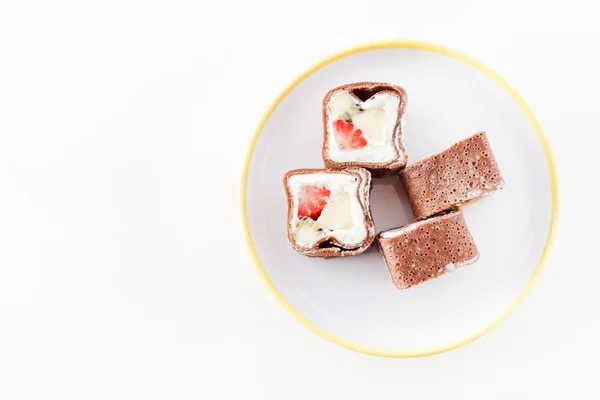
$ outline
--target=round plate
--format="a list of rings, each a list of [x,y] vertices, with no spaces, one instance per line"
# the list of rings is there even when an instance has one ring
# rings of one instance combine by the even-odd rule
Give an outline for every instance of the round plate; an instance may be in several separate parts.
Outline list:
[[[243,222],[250,251],[259,272],[271,292],[298,321],[324,338],[353,350],[381,356],[405,357],[427,355],[452,349],[476,339],[497,325],[521,303],[541,273],[554,232],[557,209],[556,174],[547,139],[532,112],[521,97],[498,75],[471,57],[438,45],[412,41],[393,41],[373,43],[341,52],[317,64],[290,84],[267,111],[254,136],[243,173],[242,196]],[[325,260],[308,258],[294,252],[286,241],[286,200],[281,177],[292,168],[322,168],[321,147],[323,138],[321,108],[322,97],[334,86],[357,81],[382,81],[401,85],[407,91],[408,101],[405,115],[404,136],[410,163],[447,148],[455,142],[481,130],[486,131],[506,183],[505,188],[484,201],[465,209],[465,218],[481,254],[479,262],[402,292],[395,289],[376,244],[360,256]],[[412,222],[411,211],[403,188],[397,177],[374,179],[371,204],[377,232]]]

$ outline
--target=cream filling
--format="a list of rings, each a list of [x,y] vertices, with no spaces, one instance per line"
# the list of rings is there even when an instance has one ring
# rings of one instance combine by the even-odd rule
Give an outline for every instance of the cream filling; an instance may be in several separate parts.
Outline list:
[[[431,221],[427,220],[422,220],[424,221],[414,222],[414,223],[390,230],[381,232],[380,235],[381,238],[385,239],[397,237],[407,232],[409,232]]]
[[[365,215],[357,195],[359,182],[356,177],[343,174],[312,173],[314,174],[299,174],[291,176],[288,181],[293,197],[292,235],[296,243],[304,247],[310,247],[324,237],[335,238],[341,243],[352,245],[358,244],[365,240],[368,234],[365,222]],[[330,192],[329,201],[316,221],[308,218],[298,220],[298,195],[305,185],[314,185],[327,187]]]
[[[328,154],[331,160],[338,162],[358,161],[384,163],[396,160],[396,145],[393,141],[393,134],[397,121],[400,99],[398,95],[394,95],[387,92],[378,93],[366,101],[358,102],[348,91],[340,90],[330,97],[326,111],[328,118],[327,129],[329,133]],[[367,142],[366,146],[360,149],[353,149],[339,150],[333,129],[333,124],[337,119],[351,120],[355,127],[362,130]]]

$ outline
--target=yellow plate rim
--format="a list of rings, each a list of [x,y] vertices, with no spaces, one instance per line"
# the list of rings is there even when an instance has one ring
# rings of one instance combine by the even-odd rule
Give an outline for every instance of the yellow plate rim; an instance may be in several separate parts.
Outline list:
[[[522,303],[538,280],[546,264],[555,235],[558,216],[558,183],[555,163],[547,137],[533,112],[521,96],[501,76],[479,61],[459,51],[437,44],[414,40],[385,40],[358,45],[333,54],[320,61],[296,77],[274,100],[261,119],[254,133],[247,152],[242,173],[241,196],[241,212],[245,239],[252,259],[257,271],[274,298],[295,318],[314,333],[331,342],[355,351],[377,356],[402,358],[426,356],[440,353],[454,349],[469,343],[479,338],[496,327],[504,320]],[[552,194],[552,206],[550,226],[543,252],[533,273],[525,286],[507,308],[488,324],[472,333],[453,341],[430,347],[405,350],[393,350],[359,344],[332,334],[310,320],[293,307],[276,288],[261,263],[253,243],[248,222],[246,203],[246,193],[249,167],[257,141],[266,123],[280,102],[303,80],[321,68],[339,59],[367,51],[392,48],[401,48],[427,51],[450,57],[463,63],[484,74],[509,95],[522,111],[535,131],[545,154],[550,177]]]

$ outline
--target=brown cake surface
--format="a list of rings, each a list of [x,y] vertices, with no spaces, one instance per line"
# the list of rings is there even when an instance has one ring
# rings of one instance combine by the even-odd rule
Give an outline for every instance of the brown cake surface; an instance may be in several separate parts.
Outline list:
[[[405,289],[441,275],[447,272],[453,272],[455,268],[473,263],[479,258],[479,253],[463,217],[462,211],[455,211],[399,228],[383,232],[378,235],[377,239],[387,267],[394,283],[398,289]]]
[[[484,131],[456,143],[448,149],[442,152],[431,156],[409,166],[400,172],[400,177],[406,189],[415,219],[423,219],[458,205],[463,204],[486,195],[503,187],[504,182]]]

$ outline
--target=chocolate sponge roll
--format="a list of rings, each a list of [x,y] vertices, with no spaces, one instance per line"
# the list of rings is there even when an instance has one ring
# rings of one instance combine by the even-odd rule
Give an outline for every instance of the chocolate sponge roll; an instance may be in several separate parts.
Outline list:
[[[396,173],[406,166],[408,156],[403,141],[403,117],[407,102],[406,90],[397,85],[380,82],[358,82],[335,87],[324,96],[322,111],[324,134],[322,153],[323,160],[326,167],[336,169],[355,167],[367,168],[374,176],[384,176]]]
[[[375,237],[374,224],[370,209],[371,174],[364,168],[348,168],[343,170],[309,169],[292,170],[285,174],[284,183],[288,206],[287,225],[287,238],[294,251],[309,257],[331,258],[356,255],[362,253],[371,245]]]
[[[479,257],[479,253],[463,217],[462,211],[455,211],[411,224],[403,227],[382,232],[376,237],[393,282],[398,289],[405,289],[454,270],[458,267],[475,263]]]
[[[400,172],[400,177],[406,189],[415,219],[420,220],[454,207],[482,197],[500,189],[504,186],[504,182],[484,131],[479,133],[456,143],[447,150],[431,156],[409,166]]]

